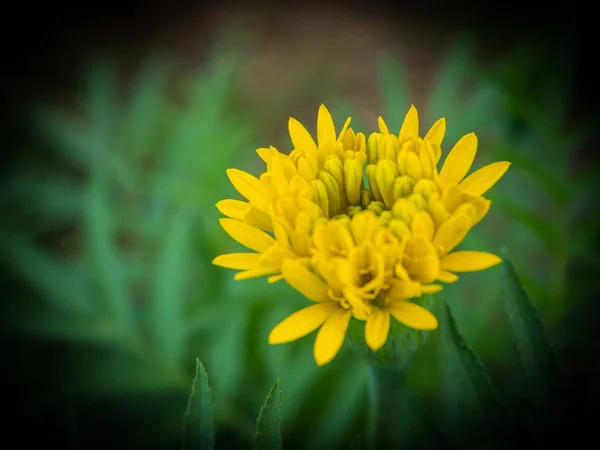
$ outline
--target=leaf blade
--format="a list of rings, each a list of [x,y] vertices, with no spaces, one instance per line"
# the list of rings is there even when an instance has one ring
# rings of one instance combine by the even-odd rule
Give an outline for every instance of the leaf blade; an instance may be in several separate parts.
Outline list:
[[[472,417],[476,421],[483,414],[490,419],[483,423],[500,424],[503,406],[489,377],[482,363],[476,353],[467,345],[458,328],[448,304],[444,302],[444,311],[441,315],[441,347],[443,387],[443,413],[449,435],[460,442],[466,434],[461,425],[466,414]]]
[[[550,344],[546,337],[543,325],[537,314],[536,309],[523,288],[513,265],[508,256],[507,250],[503,249],[503,279],[501,285],[501,291],[510,325],[516,338],[517,349],[527,384],[527,390],[533,400],[541,406],[545,404],[554,379],[554,375],[560,373]]]
[[[280,381],[277,379],[271,389],[260,411],[257,423],[256,433],[254,439],[254,448],[257,450],[282,450],[282,439],[280,430],[281,412],[281,398]]]
[[[206,370],[198,358],[196,360],[196,371],[188,401],[188,405],[184,415],[184,421],[182,435],[182,450],[214,450],[214,415],[212,401],[212,394]]]

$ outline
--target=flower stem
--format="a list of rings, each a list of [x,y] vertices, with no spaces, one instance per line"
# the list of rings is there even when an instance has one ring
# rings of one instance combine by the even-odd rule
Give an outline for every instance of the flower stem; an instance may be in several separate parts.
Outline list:
[[[369,364],[368,410],[366,436],[368,450],[375,450],[385,448],[421,448],[435,444],[437,434],[427,421],[421,404],[417,397],[411,392],[406,382],[404,370],[398,367]]]

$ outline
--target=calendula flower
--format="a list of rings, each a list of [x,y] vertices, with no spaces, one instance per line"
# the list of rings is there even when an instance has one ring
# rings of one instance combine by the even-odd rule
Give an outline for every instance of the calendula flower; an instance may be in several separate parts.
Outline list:
[[[233,277],[238,280],[267,275],[270,283],[283,279],[315,304],[291,314],[270,332],[269,343],[279,344],[296,340],[318,329],[314,347],[314,357],[319,366],[331,361],[341,348],[351,318],[365,322],[365,341],[372,350],[379,350],[387,341],[391,317],[407,326],[419,330],[435,329],[438,323],[433,313],[409,300],[442,290],[442,283],[456,282],[456,273],[483,270],[499,263],[501,258],[489,253],[474,251],[453,251],[473,226],[487,214],[491,203],[483,196],[505,173],[511,163],[499,162],[483,167],[465,178],[473,162],[477,148],[477,137],[472,133],[461,138],[448,155],[441,170],[437,171],[445,129],[445,119],[438,120],[424,137],[420,138],[417,109],[411,106],[398,135],[390,133],[383,119],[379,117],[379,132],[372,133],[367,140],[364,134],[354,132],[347,121],[338,135],[328,110],[321,105],[317,122],[317,140],[294,118],[289,119],[289,130],[294,149],[287,155],[272,147],[259,149],[258,153],[267,168],[259,177],[232,168],[227,172],[232,184],[247,201],[223,200],[216,207],[229,218],[220,219],[222,226],[231,237],[254,252],[225,254],[217,257],[212,263],[241,271]]]

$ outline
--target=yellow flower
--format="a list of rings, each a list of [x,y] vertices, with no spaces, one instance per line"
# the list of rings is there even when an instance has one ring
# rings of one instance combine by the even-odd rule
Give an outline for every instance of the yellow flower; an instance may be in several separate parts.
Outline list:
[[[499,263],[501,258],[489,253],[473,251],[452,251],[488,212],[491,203],[483,196],[505,173],[511,163],[501,162],[488,165],[466,177],[476,154],[477,139],[473,132],[461,138],[448,155],[441,170],[437,171],[446,124],[444,119],[438,120],[424,137],[420,138],[417,109],[411,106],[398,135],[390,133],[383,119],[379,117],[379,132],[372,133],[367,140],[364,134],[354,132],[347,121],[338,135],[328,110],[322,105],[318,113],[316,142],[302,125],[292,117],[289,121],[289,132],[294,148],[287,156],[273,147],[258,149],[258,153],[267,168],[259,177],[232,168],[227,172],[232,184],[247,201],[223,200],[216,207],[229,218],[220,219],[222,226],[231,237],[254,252],[226,254],[216,257],[213,264],[239,270],[234,279],[239,280],[268,275],[271,283],[282,279],[314,303],[290,315],[270,332],[269,343],[279,344],[296,340],[318,329],[314,347],[314,357],[319,366],[331,361],[341,348],[351,318],[365,322],[365,341],[372,350],[381,349],[388,337],[391,317],[409,327],[419,330],[433,330],[439,325],[433,314],[410,300],[443,289],[439,282],[450,283],[458,279],[456,273],[483,270]]]

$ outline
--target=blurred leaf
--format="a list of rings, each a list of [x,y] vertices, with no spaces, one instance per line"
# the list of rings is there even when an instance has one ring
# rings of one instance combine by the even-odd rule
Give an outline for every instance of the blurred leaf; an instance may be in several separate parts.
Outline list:
[[[282,446],[282,439],[280,430],[281,410],[281,393],[279,379],[277,379],[274,384],[269,393],[264,404],[261,408],[257,422],[256,434],[254,438],[254,446],[256,450],[281,450]]]
[[[562,125],[566,118],[567,109],[569,105],[569,100],[573,78],[573,60],[574,42],[567,37],[561,40],[560,46],[552,46],[549,58],[542,67],[552,67],[552,70],[546,70],[540,84],[546,111],[555,123]]]
[[[571,196],[569,191],[570,187],[569,180],[565,178],[566,174],[564,170],[560,172],[557,167],[551,164],[541,164],[539,160],[533,157],[529,157],[525,152],[505,147],[497,147],[490,150],[495,159],[509,161],[512,163],[512,167],[523,171],[538,182],[549,195],[557,205],[563,206],[567,204]]]
[[[106,157],[106,154],[100,155],[96,152],[106,150],[115,131],[114,126],[119,115],[116,103],[116,93],[117,81],[115,65],[113,61],[102,59],[96,59],[90,66],[86,78],[85,103],[91,126],[92,136],[102,142],[103,146],[94,148],[96,154],[96,158],[101,157]]]
[[[441,364],[443,376],[443,407],[445,422],[449,428],[448,432],[455,439],[459,441],[473,437],[471,428],[484,416],[488,417],[486,421],[482,423],[499,425],[501,421],[502,405],[483,365],[476,354],[467,344],[461,335],[448,305],[444,302],[444,313],[440,314],[441,320],[442,349],[441,354],[442,359]],[[462,425],[466,419],[469,424],[465,430]],[[484,431],[478,427],[478,433]]]
[[[361,450],[362,446],[362,441],[361,436],[359,433],[353,440],[350,444],[348,450]]]
[[[214,422],[211,390],[206,372],[200,360],[196,358],[196,371],[191,390],[186,411],[184,415],[184,420],[182,438],[182,448],[185,450],[212,450],[214,447]]]
[[[0,240],[0,248],[11,269],[16,272],[40,294],[41,299],[47,301],[54,307],[67,311],[85,314],[95,312],[95,306],[89,297],[89,287],[85,272],[81,266],[62,264],[55,260],[48,254],[37,248],[34,243],[17,234],[9,233],[3,233]]]
[[[363,396],[367,379],[367,375],[364,364],[360,364],[356,363],[351,366],[347,363],[348,371],[341,379],[337,379],[333,389],[330,389],[331,393],[331,399],[326,404],[321,416],[314,427],[311,431],[312,444],[309,444],[311,448],[334,448],[341,442],[345,435],[352,419],[360,412],[364,400]],[[313,387],[312,392],[318,392]],[[306,395],[311,395],[310,391]]]
[[[427,416],[419,398],[412,392],[407,384],[403,370],[397,367],[369,364],[370,370],[367,425],[369,448],[390,448],[397,447],[415,449],[434,445],[439,446],[443,442],[443,438]]]
[[[404,74],[405,73],[399,61],[395,60],[388,56],[386,56],[379,61],[379,72],[383,106],[381,115],[387,123],[399,128],[408,110],[410,98],[409,89]],[[396,129],[390,129],[390,132],[396,133]]]
[[[138,338],[127,336],[116,345],[110,346],[87,347],[85,351],[79,352],[70,372],[65,374],[70,388],[78,394],[96,395],[104,398],[113,396],[132,395],[148,396],[149,395],[173,393],[185,395],[189,388],[189,380],[179,367],[177,371],[165,366],[159,358],[152,356],[142,341]]]
[[[335,124],[344,124],[349,116],[351,119],[350,126],[356,133],[361,132],[365,133],[368,127],[365,126],[363,118],[357,109],[349,102],[343,99],[338,99],[332,107],[331,112]],[[368,139],[368,132],[366,136]],[[386,121],[387,118],[383,117]]]
[[[427,104],[427,114],[430,120],[434,121],[441,117],[445,117],[458,106],[463,103],[462,92],[464,89],[464,83],[470,71],[473,55],[473,42],[463,37],[455,42],[446,56],[437,72],[437,78],[433,83],[431,92]]]
[[[566,249],[565,244],[555,222],[538,217],[535,213],[527,209],[512,203],[500,196],[494,194],[493,201],[494,208],[506,214],[531,230],[544,244],[548,250],[555,256],[565,256]]]
[[[234,397],[244,374],[242,353],[247,329],[246,313],[248,305],[238,305],[233,302],[222,302],[219,307],[219,315],[215,317],[215,323],[220,324],[213,335],[211,344],[207,349],[210,355],[210,363],[206,364],[219,375],[213,381],[214,388],[222,395],[228,397]]]
[[[474,91],[469,93],[467,99],[459,101],[465,105],[460,109],[460,113],[455,117],[449,113],[442,116],[447,117],[452,120],[452,124],[448,130],[448,142],[454,144],[461,137],[465,134],[475,131],[479,134],[490,134],[495,135],[502,129],[501,124],[505,121],[501,110],[497,107],[503,94],[495,86],[484,85],[476,87]]]
[[[123,330],[116,326],[113,320],[96,316],[72,313],[68,313],[64,311],[48,310],[39,306],[34,309],[11,311],[10,316],[2,317],[0,320],[5,330],[22,334],[65,342],[70,342],[107,345],[122,345],[124,339]]]
[[[23,175],[9,180],[4,184],[4,188],[0,195],[0,202],[7,208],[14,209],[13,219],[20,219],[30,223],[18,223],[10,224],[22,230],[25,225],[35,232],[46,231],[53,226],[70,224],[79,218],[83,202],[80,184],[63,177],[54,176],[38,177]],[[41,215],[42,220],[38,220]]]
[[[516,337],[517,349],[520,358],[527,384],[527,392],[542,404],[546,402],[553,378],[558,375],[558,367],[554,358],[553,351],[546,338],[542,324],[533,305],[522,287],[517,275],[505,249],[503,255],[503,281],[501,288],[510,325]]]
[[[149,147],[153,144],[152,140],[159,125],[165,99],[165,84],[167,76],[167,65],[165,61],[153,57],[145,65],[138,76],[131,93],[131,101],[127,113],[127,132],[128,142],[125,144],[137,153],[143,153],[148,151]]]
[[[114,225],[114,220],[111,216],[109,201],[106,197],[108,189],[102,178],[95,178],[90,181],[85,203],[84,229],[89,255],[95,274],[104,293],[115,318],[124,329],[130,330],[133,325],[133,312],[123,268],[117,253],[116,240]]]
[[[46,139],[53,149],[61,154],[61,156],[72,163],[87,167],[90,163],[91,150],[89,130],[82,125],[63,113],[60,113],[48,107],[38,107],[34,113],[33,121],[42,137]]]
[[[188,252],[190,236],[190,213],[186,211],[181,211],[170,219],[170,223],[165,231],[165,237],[154,279],[153,299],[151,303],[153,331],[158,350],[169,364],[175,365],[181,362],[182,354],[185,349],[185,325],[183,316],[184,308],[184,300],[189,264],[189,257]]]

